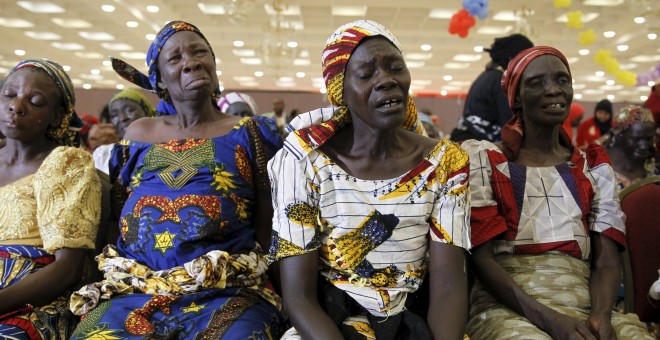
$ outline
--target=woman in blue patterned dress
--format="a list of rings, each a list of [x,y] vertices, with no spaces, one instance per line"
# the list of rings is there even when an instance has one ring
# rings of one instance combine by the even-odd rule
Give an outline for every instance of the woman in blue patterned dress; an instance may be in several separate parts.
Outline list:
[[[118,73],[132,82],[156,92],[177,114],[137,120],[127,129],[123,141],[115,148],[111,161],[111,178],[115,184],[117,201],[124,202],[119,218],[121,235],[116,246],[108,246],[97,258],[106,280],[85,287],[72,295],[71,308],[75,314],[86,314],[73,337],[83,339],[101,336],[129,339],[162,337],[184,339],[200,338],[219,339],[267,339],[280,335],[280,298],[268,287],[267,266],[262,249],[268,245],[272,212],[265,162],[282,145],[273,125],[264,119],[236,117],[222,114],[215,103],[219,94],[214,55],[207,40],[195,26],[181,21],[172,21],[161,30],[148,51],[149,77],[143,75],[122,61],[114,59],[113,66]]]

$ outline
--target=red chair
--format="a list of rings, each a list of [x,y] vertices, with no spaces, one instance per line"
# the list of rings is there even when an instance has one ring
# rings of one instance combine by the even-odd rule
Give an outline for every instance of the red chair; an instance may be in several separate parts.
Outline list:
[[[659,301],[652,302],[648,294],[650,287],[658,278],[658,269],[660,269],[660,176],[652,176],[636,183],[622,190],[619,196],[621,200],[621,207],[626,216],[626,231],[627,251],[623,254],[624,260],[624,283],[625,287],[624,306],[624,311],[637,314],[643,322],[658,322],[660,318]]]

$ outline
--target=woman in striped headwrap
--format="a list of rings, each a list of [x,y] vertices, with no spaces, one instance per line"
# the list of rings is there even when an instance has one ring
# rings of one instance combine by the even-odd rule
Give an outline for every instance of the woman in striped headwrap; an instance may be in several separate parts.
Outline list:
[[[68,312],[68,291],[81,282],[87,251],[94,248],[101,210],[101,187],[91,156],[84,150],[72,146],[82,125],[74,110],[75,97],[71,81],[59,64],[49,60],[40,59],[22,61],[7,75],[0,98],[0,133],[6,136],[7,144],[0,153],[0,339],[69,339],[78,319]]]
[[[466,319],[467,297],[464,270],[464,253],[469,247],[467,186],[468,158],[456,144],[445,140],[439,141],[425,137],[414,104],[408,93],[411,80],[398,41],[385,27],[373,21],[361,20],[340,26],[329,39],[323,52],[323,73],[330,101],[337,109],[322,109],[298,115],[289,125],[296,129],[287,136],[285,147],[269,163],[275,213],[270,253],[272,260],[280,260],[284,302],[294,327],[285,335],[292,338],[314,338],[317,334],[329,339],[362,339],[375,337],[379,339],[461,339]],[[430,280],[430,306],[420,307],[414,301],[429,301],[415,294],[423,282]]]
[[[549,46],[538,46],[523,51],[511,60],[502,80],[502,86],[514,115],[502,130],[502,142],[494,144],[487,141],[467,140],[462,145],[470,156],[471,226],[473,249],[472,256],[478,278],[471,295],[470,318],[467,329],[471,339],[650,339],[644,326],[635,316],[618,314],[612,311],[620,280],[619,250],[625,246],[624,217],[619,205],[613,171],[606,154],[601,146],[592,145],[583,152],[573,146],[562,125],[568,115],[573,95],[571,74],[568,62],[561,52]]]

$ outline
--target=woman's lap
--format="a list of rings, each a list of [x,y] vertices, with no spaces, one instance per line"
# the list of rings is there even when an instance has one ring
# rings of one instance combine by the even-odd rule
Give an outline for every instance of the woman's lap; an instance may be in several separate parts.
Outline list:
[[[144,335],[151,334],[159,336],[169,335],[181,339],[187,339],[199,336],[218,339],[222,337],[233,339],[245,338],[266,339],[280,334],[281,315],[276,308],[246,289],[227,289],[223,290],[209,290],[177,297],[158,296],[145,294],[133,294],[121,296],[102,303],[81,321],[72,339],[81,339],[96,333],[128,339],[142,339]]]

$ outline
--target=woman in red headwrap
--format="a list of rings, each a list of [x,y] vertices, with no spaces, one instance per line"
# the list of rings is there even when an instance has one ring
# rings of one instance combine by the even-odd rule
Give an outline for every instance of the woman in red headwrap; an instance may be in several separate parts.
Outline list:
[[[602,147],[593,144],[585,152],[573,147],[562,125],[567,116],[573,95],[571,75],[567,59],[553,47],[540,46],[525,50],[512,59],[501,83],[515,116],[502,129],[502,142],[494,144],[490,142],[469,140],[462,145],[470,156],[471,224],[474,269],[478,279],[472,293],[468,334],[474,339],[548,339],[581,339],[650,338],[642,323],[635,316],[618,314],[612,311],[620,280],[620,267],[618,253],[625,245],[623,214],[619,206],[612,168]]]

